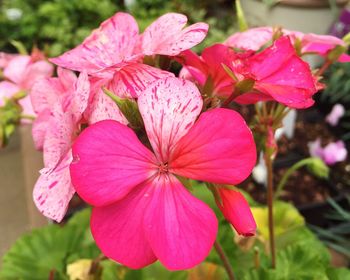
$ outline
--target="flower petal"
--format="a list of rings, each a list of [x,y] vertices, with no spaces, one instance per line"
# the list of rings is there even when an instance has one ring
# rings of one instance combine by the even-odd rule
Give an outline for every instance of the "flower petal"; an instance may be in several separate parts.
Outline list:
[[[170,160],[169,168],[172,172],[188,178],[222,184],[237,184],[247,178],[255,165],[256,159],[256,150],[254,140],[251,132],[244,120],[239,114],[231,110],[220,108],[205,112],[200,116],[198,120],[185,136],[177,144]]]
[[[123,98],[136,98],[152,84],[156,80],[174,76],[172,73],[165,71],[159,69],[145,64],[137,63],[128,63],[120,69],[115,72],[113,78],[107,87],[117,95]]]
[[[144,235],[143,224],[144,213],[150,200],[149,192],[151,187],[148,183],[137,187],[125,197],[119,201],[107,206],[93,208],[91,219],[91,231],[97,245],[106,256],[124,265],[134,269],[139,269],[156,261],[156,258]]]
[[[198,44],[204,39],[208,31],[208,25],[204,23],[196,23],[182,30],[182,28],[187,24],[187,17],[184,15],[176,13],[168,13],[160,17],[149,26],[146,29],[142,35],[142,50],[145,55],[152,55],[157,54],[174,56],[185,50],[189,49]]]
[[[74,160],[70,167],[73,185],[80,196],[89,203],[95,206],[103,206],[119,200],[129,193],[132,189],[152,176],[155,171],[154,156],[146,147],[142,145],[133,131],[126,126],[118,122],[110,120],[106,120],[94,124],[84,130],[74,143],[73,148],[73,154]]]
[[[244,197],[240,192],[234,190],[226,189],[220,186],[218,189],[221,201],[217,201],[217,205],[222,212],[226,219],[230,222],[237,232],[239,234],[245,236],[250,236],[255,235],[256,229],[256,224],[248,203]]]
[[[20,88],[15,84],[11,82],[6,81],[2,81],[1,83],[0,81],[0,106],[3,106],[5,103],[5,99],[9,99],[10,98],[18,92],[20,91]]]
[[[119,12],[102,23],[98,29],[92,32],[90,36],[86,38],[82,44],[58,57],[50,60],[52,62],[62,67],[78,71],[86,70],[89,74],[121,62],[126,58],[131,57],[138,38],[138,27],[134,18],[128,14]]]
[[[69,151],[59,165],[52,171],[46,174],[44,173],[40,176],[35,185],[33,193],[33,198],[36,205],[40,212],[44,214],[45,216],[58,222],[62,220],[67,210],[69,202],[75,192],[71,182],[69,170],[69,164],[71,163],[72,159],[71,151]]]
[[[19,55],[10,60],[10,61],[5,69],[3,73],[6,78],[19,85],[22,82],[25,75],[26,70],[31,61],[31,57],[27,55]]]
[[[211,209],[205,204],[190,194],[173,175],[168,176],[164,175],[154,179],[153,184],[153,192],[151,195],[151,201],[146,210],[145,214],[144,223],[146,236],[155,254],[159,259],[162,264],[171,270],[181,270],[190,268],[202,262],[209,253],[216,238],[218,223],[215,215]]]
[[[202,108],[202,98],[197,88],[192,82],[175,78],[167,78],[155,82],[141,94],[138,100],[139,109],[145,124],[147,134],[153,149],[158,159],[164,163],[167,162],[172,149],[176,143],[192,126]]]

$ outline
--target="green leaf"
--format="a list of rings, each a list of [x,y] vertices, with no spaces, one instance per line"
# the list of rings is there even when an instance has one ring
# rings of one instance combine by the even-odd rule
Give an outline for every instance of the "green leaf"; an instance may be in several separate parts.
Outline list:
[[[288,203],[279,201],[275,201],[274,206],[274,212],[275,234],[277,237],[282,234],[286,233],[286,232],[305,225],[304,218],[300,214],[296,208],[292,205]],[[268,226],[268,210],[266,206],[262,207],[252,207],[252,212],[256,221],[259,234],[263,237],[264,240],[268,240],[269,233]]]

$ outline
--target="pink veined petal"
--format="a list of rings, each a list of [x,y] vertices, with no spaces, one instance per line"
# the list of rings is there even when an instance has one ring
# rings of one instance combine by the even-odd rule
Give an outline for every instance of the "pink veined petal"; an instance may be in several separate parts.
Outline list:
[[[28,65],[25,72],[21,82],[20,86],[24,89],[30,90],[35,82],[36,81],[42,78],[48,77],[52,76],[54,68],[53,65],[46,61],[38,61]]]
[[[90,124],[92,124],[104,120],[115,120],[123,124],[127,125],[128,123],[127,119],[123,115],[113,100],[109,97],[102,91],[102,87],[106,86],[108,80],[92,77],[88,80],[90,81],[90,91],[88,103],[87,108],[84,113],[84,119]]]
[[[40,113],[34,121],[32,127],[32,136],[36,150],[42,150],[44,144],[46,132],[47,132],[50,126],[50,121],[51,115],[50,111],[47,109],[40,112]]]
[[[27,55],[19,55],[11,60],[8,64],[3,73],[6,78],[19,85],[22,82],[25,75],[26,70],[31,61],[31,57]]]
[[[10,98],[15,94],[20,91],[20,88],[15,84],[11,82],[7,81],[4,81],[0,82],[0,107],[5,105],[5,99],[9,99]]]
[[[150,183],[144,183],[136,188],[121,200],[106,206],[93,208],[91,219],[91,231],[97,245],[106,256],[124,265],[134,269],[138,269],[148,265],[156,261],[156,257],[146,239],[143,227],[144,213],[151,199],[150,194],[152,191]]]
[[[233,190],[222,188],[218,188],[219,194],[222,202],[216,201],[219,208],[225,217],[232,225],[234,227],[238,234],[245,236],[250,236],[255,235],[257,226],[251,211],[249,205],[244,197],[240,192]]]
[[[57,103],[51,112],[52,117],[50,119],[50,123],[47,131],[45,135],[45,139],[43,147],[44,157],[44,163],[47,168],[55,168],[58,163],[62,160],[64,155],[68,152],[71,146],[73,139],[73,135],[75,128],[75,124],[73,120],[72,114],[64,112],[61,107],[61,104]]]
[[[158,159],[164,163],[168,161],[171,151],[180,138],[185,135],[192,126],[201,110],[203,102],[200,93],[195,85],[189,81],[171,77],[157,81],[154,83],[141,94],[138,100],[138,104],[141,115],[144,121],[147,134],[153,149]]]
[[[219,108],[201,114],[198,120],[184,137],[178,142],[172,155],[169,161],[169,171],[184,177],[221,184],[238,184],[248,177],[256,163],[256,150],[254,140],[251,132],[244,120],[239,114],[231,110]]]
[[[77,77],[73,71],[69,70],[59,67],[57,67],[57,74],[60,82],[64,91],[71,89],[72,85],[74,85],[76,83],[77,79]]]
[[[43,78],[36,81],[33,86],[30,95],[31,100],[35,113],[39,113],[47,109],[52,110],[56,103],[60,102],[59,100],[61,95],[64,90],[60,81],[58,78]]]
[[[73,93],[71,99],[71,105],[69,109],[73,114],[75,121],[78,122],[82,118],[83,114],[87,108],[90,94],[90,85],[89,78],[86,72],[84,71],[82,72],[81,72],[78,78],[74,84],[73,85]]]
[[[104,120],[114,120],[126,125],[129,123],[112,99],[105,94],[100,88],[94,93],[91,101],[88,106],[85,116],[89,124],[92,124]]]
[[[152,67],[145,64],[137,63],[128,63],[120,69],[115,72],[113,79],[109,82],[108,87],[113,92],[118,96],[125,98],[136,98],[152,84],[156,80],[174,76],[172,73],[158,69],[159,68]]]
[[[224,43],[224,44],[229,46],[230,47],[239,49],[244,50],[251,50],[256,51],[258,50],[268,42],[272,39],[273,31],[271,27],[259,27],[257,28],[253,28],[243,32],[240,32],[236,33],[228,38]]]
[[[116,121],[107,120],[93,124],[82,132],[73,145],[73,154],[74,160],[70,167],[72,180],[74,186],[79,195],[86,201],[95,206],[103,206],[109,204],[125,197],[131,190],[154,174],[156,168],[154,155],[144,146],[140,142],[134,132],[126,126]]]
[[[152,55],[157,54],[174,56],[185,50],[189,49],[198,44],[204,39],[208,31],[208,25],[204,23],[197,23],[183,29],[187,22],[187,17],[184,15],[176,13],[168,13],[160,17],[149,26],[146,29],[142,35],[142,52],[146,55]]]
[[[71,182],[69,170],[69,165],[72,160],[72,156],[70,150],[65,156],[58,166],[48,174],[42,174],[37,181],[34,188],[33,194],[33,198],[36,205],[40,212],[47,217],[56,221],[59,222],[62,220],[67,210],[69,202],[75,192]]]
[[[202,86],[204,85],[207,79],[209,74],[209,70],[207,66],[200,56],[199,56],[194,52],[190,50],[187,50],[183,52],[177,57],[177,60],[185,67],[182,69],[186,69],[195,80]],[[186,78],[180,76],[179,74],[180,77],[185,79]]]
[[[114,65],[122,61],[131,57],[138,38],[138,27],[134,18],[128,14],[119,12],[102,23],[98,29],[92,32],[90,36],[86,38],[82,44],[58,57],[50,60],[52,62],[62,67],[78,71],[86,70],[90,74],[100,70]]]
[[[216,238],[218,223],[215,215],[211,209],[205,204],[190,194],[174,176],[170,175],[161,175],[155,178],[152,183],[153,191],[150,195],[150,202],[145,211],[144,224],[144,228],[147,239],[156,256],[164,266],[170,270],[181,270],[191,268],[203,261],[210,251]]]

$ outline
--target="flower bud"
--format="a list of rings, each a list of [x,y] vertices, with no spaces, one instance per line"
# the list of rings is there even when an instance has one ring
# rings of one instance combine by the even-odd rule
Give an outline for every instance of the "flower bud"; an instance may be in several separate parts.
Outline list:
[[[251,236],[255,235],[256,231],[256,223],[253,216],[248,203],[244,197],[240,192],[233,190],[221,187],[217,188],[221,201],[216,200],[217,205],[225,217],[232,225],[234,227],[238,234],[245,236]]]

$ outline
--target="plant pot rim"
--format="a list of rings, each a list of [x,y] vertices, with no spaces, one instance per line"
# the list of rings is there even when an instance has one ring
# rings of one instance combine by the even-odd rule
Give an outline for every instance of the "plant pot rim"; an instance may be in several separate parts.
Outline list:
[[[305,8],[321,8],[330,7],[329,1],[327,0],[280,0],[276,5],[290,6],[294,7]],[[336,0],[337,6],[342,7],[343,7],[350,1],[348,0]]]

